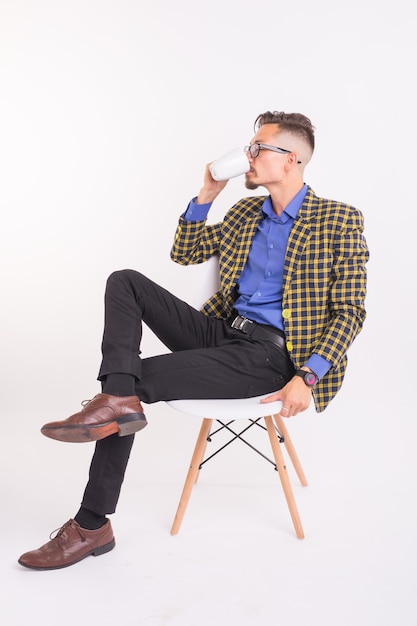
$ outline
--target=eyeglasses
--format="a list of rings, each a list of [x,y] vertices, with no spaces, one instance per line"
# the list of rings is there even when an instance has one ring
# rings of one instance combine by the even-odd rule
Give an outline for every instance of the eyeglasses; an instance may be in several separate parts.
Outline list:
[[[254,158],[258,157],[261,150],[264,149],[269,150],[283,154],[289,154],[293,151],[288,150],[278,147],[260,143],[254,143],[244,147],[244,151],[249,152],[251,157]],[[301,161],[297,161],[298,164],[301,164]]]

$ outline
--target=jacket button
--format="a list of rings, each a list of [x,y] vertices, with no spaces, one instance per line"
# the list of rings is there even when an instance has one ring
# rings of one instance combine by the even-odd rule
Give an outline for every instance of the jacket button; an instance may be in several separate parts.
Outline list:
[[[293,345],[291,341],[287,341],[286,343],[286,347],[288,352],[292,351],[293,347]]]
[[[290,309],[283,309],[282,314],[282,315],[284,319],[290,319],[291,315],[291,313]]]

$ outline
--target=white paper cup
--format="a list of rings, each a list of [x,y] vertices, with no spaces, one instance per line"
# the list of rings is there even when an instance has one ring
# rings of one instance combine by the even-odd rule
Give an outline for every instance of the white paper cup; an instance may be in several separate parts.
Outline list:
[[[212,163],[209,168],[212,176],[216,181],[223,181],[243,174],[249,171],[250,165],[245,152],[243,148],[237,148],[227,153]]]

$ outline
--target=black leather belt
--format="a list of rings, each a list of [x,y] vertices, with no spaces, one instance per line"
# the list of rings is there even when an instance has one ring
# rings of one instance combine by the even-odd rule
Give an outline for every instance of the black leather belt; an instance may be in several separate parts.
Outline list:
[[[251,338],[256,339],[262,339],[270,341],[280,348],[284,350],[286,349],[284,334],[280,331],[271,327],[260,324],[240,315],[236,315],[230,322],[231,327],[246,334]]]

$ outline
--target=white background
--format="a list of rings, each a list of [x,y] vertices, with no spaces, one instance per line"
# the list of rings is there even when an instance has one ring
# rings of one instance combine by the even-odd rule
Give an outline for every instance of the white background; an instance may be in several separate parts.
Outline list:
[[[344,5],[328,0],[285,2],[277,0],[151,0],[0,0],[0,165],[1,393],[2,453],[0,458],[2,606],[6,624],[42,624],[98,622],[108,625],[122,618],[124,624],[199,626],[215,622],[264,625],[273,621],[289,626],[320,623],[326,626],[415,626],[416,489],[414,381],[416,299],[414,197],[416,163],[415,20],[408,0],[392,3],[352,0]],[[295,442],[310,480],[310,488],[296,492],[307,537],[302,543],[294,539],[281,496],[274,511],[276,476],[264,475],[257,462],[244,457],[244,467],[230,477],[230,457],[208,473],[207,490],[188,513],[179,537],[171,538],[168,532],[198,425],[160,404],[146,407],[150,426],[136,443],[118,512],[113,521],[119,548],[101,559],[89,559],[69,570],[38,574],[18,567],[16,557],[47,540],[49,532],[77,512],[93,447],[62,444],[43,439],[38,431],[43,422],[66,417],[100,390],[95,378],[99,367],[104,283],[111,270],[137,268],[185,299],[191,298],[197,282],[192,268],[179,268],[170,261],[169,252],[178,216],[200,188],[205,164],[228,150],[250,142],[256,115],[268,109],[303,112],[316,126],[317,148],[305,178],[317,194],[350,203],[363,210],[370,249],[368,321],[350,352],[350,366],[343,389],[326,412],[318,417],[312,410],[290,422]],[[231,181],[213,208],[210,219],[215,222],[245,191],[242,178]],[[156,354],[162,347],[146,334],[144,353]]]

